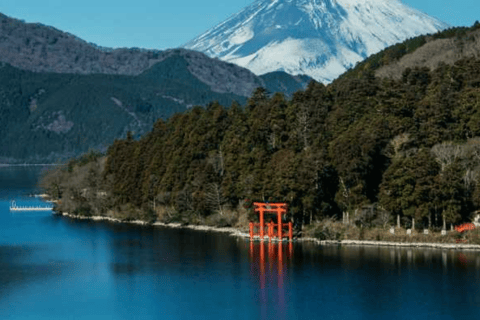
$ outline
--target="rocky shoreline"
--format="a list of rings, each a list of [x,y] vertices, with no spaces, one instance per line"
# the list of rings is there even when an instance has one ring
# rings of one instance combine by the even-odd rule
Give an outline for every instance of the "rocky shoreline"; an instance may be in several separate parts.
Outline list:
[[[480,245],[470,244],[447,244],[443,243],[399,242],[378,241],[358,240],[321,240],[314,238],[298,238],[294,241],[305,242],[312,242],[318,245],[335,245],[358,246],[370,246],[403,247],[410,247],[423,248],[442,249],[469,250],[480,251]],[[156,222],[152,224],[140,220],[126,221],[109,217],[97,216],[88,217],[70,214],[66,212],[61,213],[54,213],[54,214],[67,217],[74,219],[100,221],[107,221],[117,223],[124,223],[142,225],[148,225],[172,228],[183,228],[201,231],[209,231],[227,233],[231,236],[246,238],[248,238],[249,234],[236,228],[228,227],[216,227],[201,225],[185,225],[178,223],[168,223]]]
[[[248,237],[248,233],[241,232],[239,229],[230,227],[216,227],[201,225],[184,225],[180,223],[168,223],[156,222],[151,224],[141,220],[126,221],[109,217],[99,216],[93,216],[89,217],[71,214],[66,212],[60,213],[55,212],[54,214],[71,218],[76,219],[84,220],[103,221],[107,221],[117,223],[158,226],[172,228],[183,228],[202,231],[210,231],[228,233],[231,235],[241,237]]]
[[[360,246],[376,246],[399,247],[412,247],[421,248],[419,247],[428,248],[443,249],[466,250],[471,250],[480,251],[480,245],[472,244],[458,244],[436,243],[409,242],[398,242],[380,241],[358,240],[342,240],[338,241],[334,240],[320,240],[313,238],[303,238],[297,240],[302,241],[311,241],[317,244],[322,245],[337,245]]]

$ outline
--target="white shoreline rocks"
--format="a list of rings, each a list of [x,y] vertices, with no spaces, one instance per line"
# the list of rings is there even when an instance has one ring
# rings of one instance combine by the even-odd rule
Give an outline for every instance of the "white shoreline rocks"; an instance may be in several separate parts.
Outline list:
[[[425,248],[440,249],[471,250],[480,251],[480,245],[470,244],[457,244],[435,243],[427,243],[415,242],[411,243],[405,242],[372,241],[364,240],[321,240],[314,238],[299,238],[295,241],[306,242],[312,242],[318,245],[337,245],[360,246],[369,246],[404,247],[410,247]],[[183,228],[201,231],[209,231],[227,233],[232,236],[248,238],[249,234],[242,231],[236,228],[228,227],[216,227],[201,225],[185,225],[178,223],[168,223],[156,222],[152,224],[140,220],[126,221],[109,217],[97,216],[88,217],[70,214],[66,212],[61,213],[55,213],[53,214],[64,216],[75,219],[99,221],[106,221],[118,223],[127,223],[141,225],[148,225],[172,228]]]
[[[476,250],[480,251],[480,245],[470,244],[429,243],[415,242],[398,242],[380,241],[358,240],[320,240],[313,238],[302,238],[297,241],[311,241],[317,244],[322,245],[335,245],[368,246],[377,246],[400,247],[416,247],[448,249],[469,250]]]
[[[230,227],[222,227],[224,228],[201,225],[184,225],[180,223],[164,223],[160,222],[150,223],[140,220],[125,221],[109,217],[99,216],[89,216],[89,217],[71,214],[66,212],[61,213],[54,213],[54,214],[63,216],[75,219],[86,220],[103,221],[107,221],[117,223],[121,223],[141,225],[159,226],[163,227],[174,228],[183,228],[202,231],[210,231],[228,233],[231,235],[241,237],[247,237],[250,236],[246,233],[242,233],[239,229]]]

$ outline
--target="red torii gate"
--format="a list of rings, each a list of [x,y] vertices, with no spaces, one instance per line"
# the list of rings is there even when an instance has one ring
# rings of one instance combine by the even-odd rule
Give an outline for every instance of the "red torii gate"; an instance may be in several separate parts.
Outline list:
[[[274,203],[254,202],[253,204],[255,207],[255,212],[259,214],[259,223],[250,222],[250,240],[253,240],[255,236],[259,236],[260,240],[263,241],[264,240],[265,230],[264,213],[273,213],[277,215],[277,224],[272,222],[268,223],[268,236],[270,242],[274,236],[274,228],[277,227],[277,237],[278,241],[282,241],[284,236],[288,236],[282,230],[284,227],[288,227],[288,235],[290,242],[293,238],[293,233],[292,222],[282,223],[282,215],[287,213],[287,203]],[[254,232],[254,228],[255,226],[259,227],[259,232],[257,233]]]

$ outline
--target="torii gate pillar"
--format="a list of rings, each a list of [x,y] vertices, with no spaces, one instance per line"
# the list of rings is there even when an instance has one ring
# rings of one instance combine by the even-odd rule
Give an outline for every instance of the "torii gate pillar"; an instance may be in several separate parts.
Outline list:
[[[260,240],[264,241],[265,231],[265,224],[264,213],[272,213],[277,215],[277,224],[273,223],[268,223],[268,235],[270,242],[272,239],[274,234],[273,229],[277,226],[277,240],[282,241],[285,234],[283,232],[283,227],[288,227],[289,231],[288,233],[288,237],[290,241],[293,239],[293,227],[291,222],[287,223],[282,223],[282,215],[287,213],[287,203],[272,203],[254,202],[255,212],[259,213],[259,223],[250,222],[250,239],[252,240],[257,235],[259,236]],[[254,232],[254,226],[259,226],[259,232],[257,233]]]

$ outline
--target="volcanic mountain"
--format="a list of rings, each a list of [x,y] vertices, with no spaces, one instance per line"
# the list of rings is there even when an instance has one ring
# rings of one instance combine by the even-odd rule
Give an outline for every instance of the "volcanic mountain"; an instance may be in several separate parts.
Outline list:
[[[182,47],[203,52],[210,56],[248,68],[257,75],[275,71],[284,71],[293,75],[304,74],[324,83],[328,83],[363,59],[391,45],[422,34],[433,33],[445,29],[448,25],[417,10],[405,5],[399,0],[258,0],[241,11],[187,43]]]

